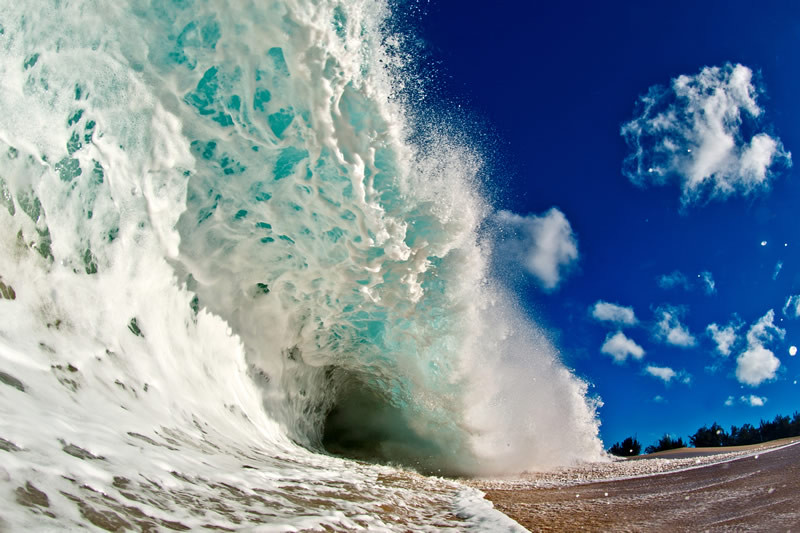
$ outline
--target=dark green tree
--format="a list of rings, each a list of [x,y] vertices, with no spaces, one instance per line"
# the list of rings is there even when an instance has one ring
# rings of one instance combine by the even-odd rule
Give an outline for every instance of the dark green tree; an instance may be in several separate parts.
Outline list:
[[[761,435],[760,430],[750,424],[746,423],[739,428],[735,426],[731,427],[730,437],[731,445],[749,445],[763,442]]]
[[[686,447],[686,445],[682,439],[683,438],[673,439],[670,435],[666,434],[659,439],[659,440],[656,444],[648,446],[645,450],[645,453],[649,454],[661,451]]]
[[[695,447],[717,447],[729,444],[729,437],[725,430],[715,422],[714,422],[711,427],[704,426],[698,430],[695,434],[689,437],[691,444]]]
[[[639,455],[641,451],[641,445],[635,437],[628,437],[620,443],[616,443],[607,451],[611,454],[624,457],[635,456]]]

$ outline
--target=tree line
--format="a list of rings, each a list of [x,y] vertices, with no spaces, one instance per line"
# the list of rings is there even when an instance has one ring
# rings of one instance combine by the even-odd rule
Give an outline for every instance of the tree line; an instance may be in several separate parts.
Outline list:
[[[688,437],[691,447],[713,447],[747,445],[757,444],[782,438],[800,436],[800,412],[795,412],[792,416],[778,415],[771,421],[761,420],[760,425],[756,427],[747,423],[739,427],[733,425],[728,433],[715,421],[710,427],[705,425],[697,430],[694,434]],[[641,443],[634,437],[629,437],[609,447],[608,453],[619,456],[635,456],[641,454]],[[655,443],[647,447],[644,452],[648,454],[671,449],[686,447],[687,445],[682,438],[673,439],[670,435],[666,434]]]

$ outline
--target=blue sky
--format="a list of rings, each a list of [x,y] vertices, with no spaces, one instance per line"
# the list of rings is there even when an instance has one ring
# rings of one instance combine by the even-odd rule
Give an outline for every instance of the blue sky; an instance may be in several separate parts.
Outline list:
[[[739,425],[799,410],[800,356],[790,356],[790,346],[800,345],[800,320],[794,295],[800,294],[800,235],[796,213],[800,192],[796,158],[800,158],[800,4],[793,2],[599,2],[494,4],[446,0],[422,4],[425,14],[417,29],[429,55],[425,66],[435,77],[436,96],[442,105],[466,108],[465,125],[487,156],[487,180],[496,185],[497,222],[507,236],[497,251],[513,256],[526,281],[515,284],[531,314],[551,332],[566,364],[593,385],[591,391],[603,398],[601,434],[607,446],[634,433],[645,446],[665,433],[685,437],[704,424]]]

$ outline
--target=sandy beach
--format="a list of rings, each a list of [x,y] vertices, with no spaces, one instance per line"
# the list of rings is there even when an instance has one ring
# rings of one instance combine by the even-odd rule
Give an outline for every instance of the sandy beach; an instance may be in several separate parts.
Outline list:
[[[791,438],[753,446],[720,449],[686,448],[606,463],[594,463],[547,473],[528,474],[516,479],[474,482],[497,508],[531,531],[625,531],[800,531],[800,438]]]

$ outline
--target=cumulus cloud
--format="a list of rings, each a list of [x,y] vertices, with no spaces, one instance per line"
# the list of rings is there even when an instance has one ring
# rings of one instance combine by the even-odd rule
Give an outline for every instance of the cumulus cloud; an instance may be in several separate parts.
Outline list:
[[[496,218],[507,233],[507,237],[503,244],[503,250],[510,254],[513,259],[521,263],[529,274],[535,278],[543,289],[550,291],[557,287],[579,257],[577,241],[569,222],[563,213],[556,208],[552,208],[541,216],[531,215],[524,217],[508,211],[499,211]]]
[[[607,335],[606,339],[601,348],[601,352],[611,356],[616,363],[624,363],[629,356],[634,359],[641,360],[645,354],[644,349],[635,342],[627,337],[623,332],[619,331],[615,333]]]
[[[739,382],[755,387],[765,381],[773,379],[780,364],[779,360],[770,349],[766,348],[764,344],[771,341],[776,337],[783,338],[786,331],[774,325],[774,312],[771,310],[752,325],[746,336],[748,348],[737,357],[736,376]]]
[[[800,295],[790,295],[787,299],[783,308],[783,314],[788,317],[792,318],[796,318],[800,317]]]
[[[591,314],[596,320],[614,323],[623,326],[630,325],[634,325],[638,322],[632,307],[627,307],[599,300],[595,304],[592,308]]]
[[[674,379],[682,383],[687,384],[691,382],[691,376],[684,371],[677,372],[669,367],[661,367],[653,365],[648,365],[645,369],[645,373],[662,380],[666,383],[670,383]]]
[[[689,331],[687,327],[680,322],[681,309],[670,306],[662,306],[656,309],[656,315],[659,317],[655,330],[656,337],[668,344],[687,348],[696,345],[696,339]]]
[[[724,327],[721,327],[715,323],[711,323],[706,329],[707,334],[713,339],[717,346],[715,350],[722,355],[727,356],[731,354],[732,348],[737,339],[737,331],[742,326],[732,323]]]
[[[716,292],[716,286],[715,281],[711,272],[707,271],[704,271],[697,275],[701,280],[703,284],[704,291],[708,294],[712,294]]]
[[[762,112],[756,101],[759,90],[753,83],[753,73],[747,66],[726,64],[721,67],[705,67],[695,76],[682,75],[672,80],[670,87],[654,86],[638,100],[635,118],[622,126],[621,132],[631,151],[624,161],[623,173],[638,186],[659,185],[676,182],[681,186],[683,205],[697,201],[707,194],[713,197],[725,197],[737,193],[745,194],[766,187],[779,166],[791,166],[791,154],[785,150],[780,140],[762,132],[748,136],[747,132],[755,130]]]
[[[657,282],[659,287],[666,290],[674,288],[681,288],[685,290],[690,290],[691,287],[688,278],[681,272],[677,270],[669,274],[662,275],[657,278]]]
[[[767,401],[767,397],[761,397],[753,395],[747,396],[741,396],[740,399],[741,402],[748,405],[752,407],[757,407],[765,405]]]

